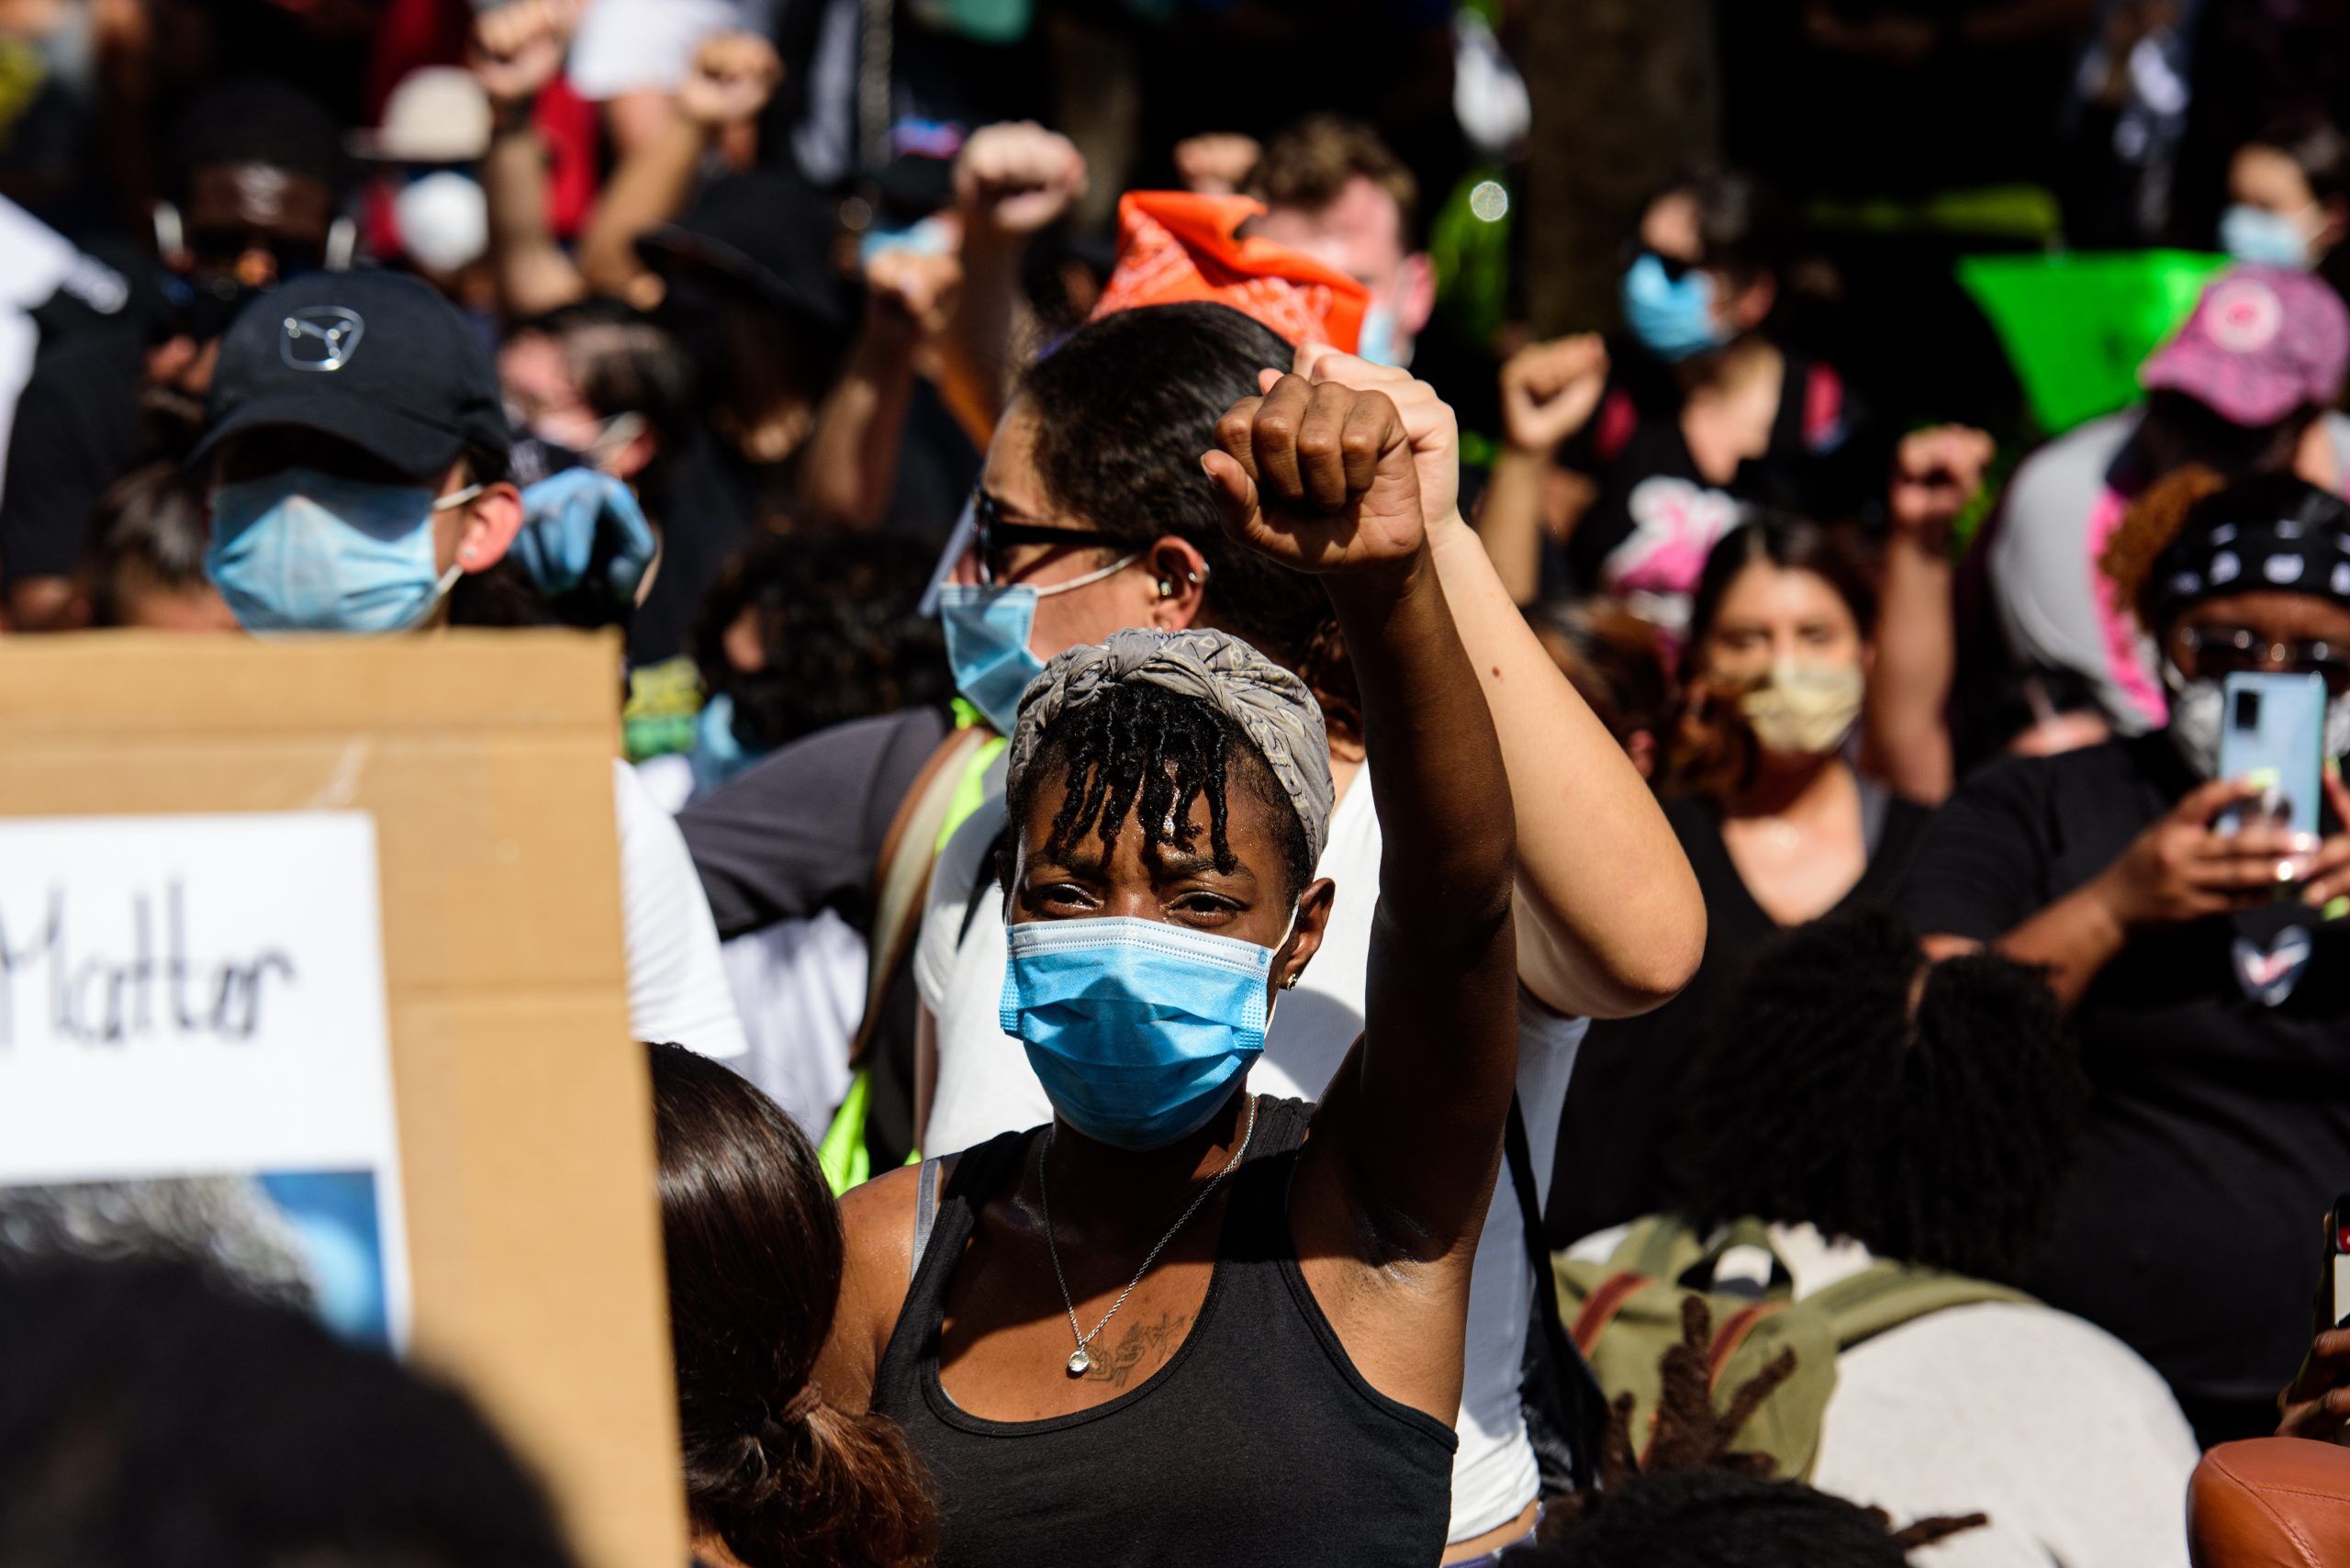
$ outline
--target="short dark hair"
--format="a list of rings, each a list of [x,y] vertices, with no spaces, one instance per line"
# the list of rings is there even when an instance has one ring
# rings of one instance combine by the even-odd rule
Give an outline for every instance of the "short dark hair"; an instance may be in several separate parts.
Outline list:
[[[181,1263],[41,1260],[0,1265],[0,1561],[131,1568],[168,1562],[196,1568],[293,1568],[298,1564],[509,1568],[568,1568],[572,1559],[540,1488],[464,1398],[378,1354],[339,1342],[304,1313],[219,1291]]]
[[[2053,994],[2036,972],[1988,953],[1928,962],[1909,928],[1888,913],[1863,910],[1833,915],[1788,934],[1760,955],[1728,1014],[1738,1024],[1708,1042],[1689,1083],[1676,1151],[1689,1216],[1703,1226],[1745,1217],[1815,1226],[1825,1234],[1855,1239],[1881,1257],[1994,1281],[2019,1282],[2037,1248],[2075,1146],[2087,1086]]]
[[[1214,447],[1214,424],[1235,403],[1259,394],[1262,369],[1288,370],[1294,350],[1267,327],[1230,307],[1212,302],[1137,307],[1095,320],[1075,332],[1025,370],[1018,398],[1036,419],[1036,466],[1055,504],[1136,550],[1169,534],[1192,543],[1210,566],[1205,599],[1214,624],[1232,632],[1307,679],[1336,731],[1350,730],[1358,705],[1328,599],[1318,581],[1274,565],[1225,533],[1212,484],[1201,470],[1201,457]]]
[[[204,497],[180,464],[162,460],[135,467],[109,485],[94,508],[89,577],[94,622],[100,626],[122,625],[127,594],[136,588],[187,593],[210,588],[206,558],[211,537]]]
[[[507,334],[509,339],[528,334],[543,335],[558,343],[583,400],[599,418],[610,419],[623,413],[640,414],[666,447],[685,438],[699,412],[695,369],[674,333],[625,301],[592,296],[515,322]]]
[[[834,1321],[845,1248],[840,1212],[810,1141],[771,1099],[726,1068],[675,1045],[649,1046],[665,1249],[688,1505],[696,1527],[720,1535],[735,1555],[755,1568],[816,1562],[834,1568],[894,1568],[927,1561],[934,1541],[934,1509],[904,1433],[884,1416],[849,1413],[822,1400],[811,1374]]]
[[[1705,644],[1729,590],[1748,567],[1758,564],[1812,573],[1826,581],[1851,612],[1863,640],[1874,635],[1879,604],[1874,581],[1862,557],[1842,532],[1788,512],[1759,508],[1749,510],[1743,521],[1718,539],[1709,552],[1693,597],[1683,657],[1684,675],[1695,675]]]
[[[1270,138],[1247,183],[1249,192],[1270,207],[1316,213],[1337,202],[1353,178],[1370,179],[1395,202],[1400,216],[1399,237],[1406,251],[1416,248],[1419,230],[1419,193],[1416,177],[1369,124],[1342,116],[1324,113],[1309,116],[1278,131]]]
[[[1054,817],[1045,849],[1049,856],[1063,857],[1091,834],[1111,846],[1130,812],[1140,822],[1147,853],[1170,840],[1188,850],[1195,835],[1189,818],[1193,803],[1205,799],[1210,812],[1210,852],[1218,868],[1228,873],[1237,863],[1227,839],[1229,782],[1236,779],[1273,811],[1279,830],[1288,896],[1293,900],[1315,876],[1303,822],[1262,756],[1237,724],[1204,702],[1148,683],[1127,681],[1064,711],[1040,736],[1038,750],[1008,795],[1008,813],[1016,834],[1043,779],[1063,778],[1067,792]],[[999,861],[1008,896],[1013,857]]]
[[[1701,263],[1742,282],[1775,273],[1785,263],[1789,241],[1789,222],[1777,193],[1754,175],[1737,170],[1701,166],[1681,175],[1657,194],[1647,206],[1670,196],[1685,196],[1696,208]]]
[[[2350,139],[2325,113],[2305,108],[2277,116],[2245,143],[2276,150],[2293,162],[2310,186],[2312,197],[2321,204],[2350,194]]]
[[[764,540],[732,559],[697,609],[690,645],[707,691],[731,698],[736,737],[753,750],[773,749],[808,734],[852,720],[945,702],[953,692],[938,622],[917,612],[930,566],[898,541],[876,536],[800,536]],[[755,615],[766,665],[755,673],[736,670],[723,646],[728,629],[747,610]]]
[[[285,82],[268,76],[243,76],[218,83],[199,94],[185,114],[172,145],[176,151],[170,165],[176,188],[184,196],[196,170],[244,163],[265,165],[319,182],[332,190],[341,187],[347,166],[341,129],[333,114],[316,99]]]

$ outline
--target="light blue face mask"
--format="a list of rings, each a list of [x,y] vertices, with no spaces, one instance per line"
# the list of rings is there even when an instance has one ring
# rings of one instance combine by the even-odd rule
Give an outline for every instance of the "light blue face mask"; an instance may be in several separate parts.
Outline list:
[[[1676,283],[1669,277],[1660,257],[1644,252],[1625,273],[1621,286],[1621,301],[1627,322],[1635,337],[1658,358],[1674,363],[1725,346],[1729,339],[1714,319],[1714,278],[1702,268],[1690,267]]]
[[[1268,981],[1273,959],[1289,936],[1274,948],[1142,918],[1096,918],[1025,922],[1008,928],[1009,954],[999,1014],[1002,1029],[1024,1043],[1029,1061],[1059,1115],[1085,1137],[1119,1148],[1144,1151],[1177,1141],[1205,1125],[1262,1050],[1270,1018]]]
[[[1367,307],[1360,330],[1357,356],[1371,364],[1401,367],[1404,363],[1398,351],[1399,321],[1395,307],[1384,301],[1374,301]]]
[[[437,573],[431,518],[436,511],[463,504],[481,493],[477,485],[436,499],[428,487],[366,483],[298,468],[217,488],[211,495],[213,541],[207,554],[206,570],[243,628],[261,633],[300,632],[382,633],[404,631],[423,622],[459,577],[461,568]]]
[[[1045,666],[1030,647],[1038,600],[1106,579],[1140,557],[1136,552],[1090,574],[1041,588],[1029,584],[987,585],[945,583],[937,588],[937,600],[950,666],[958,692],[979,709],[999,734],[1010,736],[1015,726],[1021,695]]]
[[[2237,261],[2304,270],[2311,265],[2308,241],[2295,217],[2237,203],[2226,208],[2220,223],[2220,239],[2226,252]]]

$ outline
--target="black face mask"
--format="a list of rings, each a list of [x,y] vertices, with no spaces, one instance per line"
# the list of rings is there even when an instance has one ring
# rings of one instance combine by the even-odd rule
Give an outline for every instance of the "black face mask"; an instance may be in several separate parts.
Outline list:
[[[560,472],[590,465],[590,454],[541,436],[525,425],[512,424],[510,430],[509,476],[516,485],[526,487]]]

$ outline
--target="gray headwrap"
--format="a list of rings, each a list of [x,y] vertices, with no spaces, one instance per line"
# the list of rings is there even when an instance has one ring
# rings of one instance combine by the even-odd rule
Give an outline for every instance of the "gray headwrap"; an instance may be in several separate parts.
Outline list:
[[[1045,732],[1067,711],[1127,682],[1146,682],[1209,704],[1237,723],[1269,766],[1303,823],[1310,859],[1318,863],[1327,834],[1334,794],[1324,716],[1304,682],[1237,637],[1207,629],[1167,632],[1126,628],[1101,644],[1076,646],[1056,656],[1024,691],[1009,752],[1008,777],[1016,783],[1036,754]]]

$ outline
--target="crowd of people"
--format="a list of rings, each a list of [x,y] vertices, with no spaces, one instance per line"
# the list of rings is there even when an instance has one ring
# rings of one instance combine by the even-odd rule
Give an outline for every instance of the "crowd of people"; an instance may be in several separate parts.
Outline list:
[[[2072,239],[2211,252],[2117,406],[2047,429],[2006,377],[1882,372],[1899,342],[1959,336],[1886,311],[1826,184],[1729,106],[1726,145],[1598,224],[1617,285],[1586,319],[1528,321],[1528,278],[1562,263],[1510,224],[1559,139],[1523,6],[795,0],[0,0],[0,633],[430,636],[446,628],[565,628],[610,647],[625,754],[611,758],[631,1029],[647,1051],[691,1551],[712,1568],[1053,1562],[2098,1565],[2250,1564],[2227,1497],[2350,1496],[2320,1458],[2350,1420],[2350,1331],[2310,1306],[2328,1208],[2350,1178],[2350,143],[2334,39],[2153,3],[1807,6],[1800,76],[1869,83],[1889,129],[1963,81],[2047,82],[2045,165],[1987,136],[1977,162],[2042,177]],[[67,1223],[0,1194],[0,1559],[566,1562],[549,1504],[463,1398],[337,1343],[193,1217],[134,1202]],[[2308,719],[2311,779],[2243,770],[2232,744],[2256,696]]]

